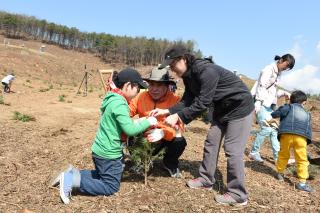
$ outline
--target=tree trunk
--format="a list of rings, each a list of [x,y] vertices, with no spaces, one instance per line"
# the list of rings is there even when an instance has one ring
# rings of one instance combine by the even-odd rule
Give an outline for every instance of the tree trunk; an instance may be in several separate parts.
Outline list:
[[[148,163],[147,161],[148,161],[146,157],[145,161],[144,166],[144,183],[146,187],[147,183],[147,179],[148,165],[147,167]]]

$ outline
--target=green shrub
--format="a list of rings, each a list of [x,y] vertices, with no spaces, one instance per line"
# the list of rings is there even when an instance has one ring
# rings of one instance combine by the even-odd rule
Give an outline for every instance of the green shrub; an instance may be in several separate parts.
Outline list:
[[[59,95],[59,101],[61,102],[65,102],[66,95],[62,94],[63,95]]]
[[[34,121],[36,120],[34,116],[26,114],[23,114],[17,111],[15,111],[14,114],[13,118],[14,120],[18,120],[24,122]]]
[[[147,178],[149,170],[151,169],[153,165],[153,161],[162,158],[164,153],[164,150],[160,151],[157,155],[153,155],[153,153],[156,149],[157,148],[157,144],[148,142],[146,138],[141,134],[133,138],[132,144],[129,145],[128,148],[133,165],[134,165],[132,169],[136,173],[144,176],[144,182],[146,186],[147,184]]]

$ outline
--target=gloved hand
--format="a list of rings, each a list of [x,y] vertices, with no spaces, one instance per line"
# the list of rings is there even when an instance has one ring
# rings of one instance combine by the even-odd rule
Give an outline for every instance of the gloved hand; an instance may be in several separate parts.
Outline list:
[[[261,101],[256,101],[254,104],[255,108],[255,112],[258,113],[261,109],[261,104],[262,106]]]
[[[152,117],[148,117],[147,119],[149,122],[151,126],[157,126],[158,122],[156,118],[151,116]]]
[[[148,142],[152,142],[150,143],[156,142],[160,140],[164,137],[164,133],[162,129],[157,128],[149,130],[145,133],[147,138]]]

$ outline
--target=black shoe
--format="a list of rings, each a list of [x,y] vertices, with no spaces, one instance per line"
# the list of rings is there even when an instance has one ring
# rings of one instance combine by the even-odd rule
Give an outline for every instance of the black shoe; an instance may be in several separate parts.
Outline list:
[[[163,168],[167,171],[168,171],[171,177],[176,178],[182,178],[182,175],[179,169],[179,168],[172,169],[168,168],[165,164],[163,164]]]

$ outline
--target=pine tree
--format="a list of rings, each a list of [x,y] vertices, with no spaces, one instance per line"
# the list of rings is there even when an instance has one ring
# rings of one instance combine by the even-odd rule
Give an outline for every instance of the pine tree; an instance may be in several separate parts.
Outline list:
[[[134,171],[138,174],[140,174],[144,176],[144,184],[147,185],[147,177],[148,171],[152,168],[154,160],[159,158],[163,155],[163,151],[161,151],[155,155],[153,156],[154,151],[156,150],[157,144],[158,143],[152,143],[148,142],[146,138],[141,134],[133,139],[133,144],[131,144],[128,148],[130,153],[131,159],[134,165]]]

